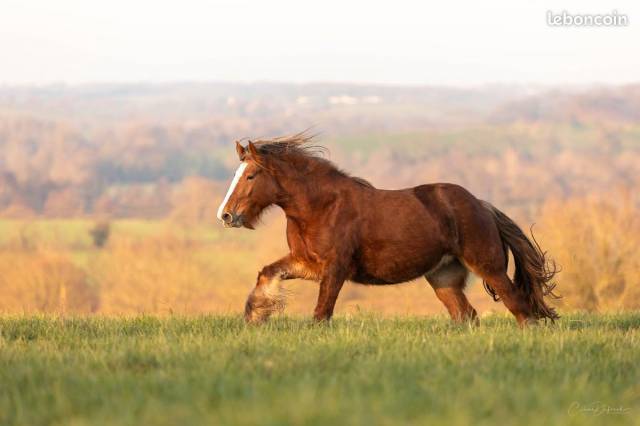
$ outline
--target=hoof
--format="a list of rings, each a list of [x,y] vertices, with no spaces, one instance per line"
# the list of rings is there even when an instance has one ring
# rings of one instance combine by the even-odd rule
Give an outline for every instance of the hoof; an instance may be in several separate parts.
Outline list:
[[[283,293],[275,293],[267,291],[261,286],[259,286],[252,291],[247,300],[245,306],[245,313],[244,317],[247,324],[260,324],[266,322],[273,313],[281,312],[285,306],[285,299]]]

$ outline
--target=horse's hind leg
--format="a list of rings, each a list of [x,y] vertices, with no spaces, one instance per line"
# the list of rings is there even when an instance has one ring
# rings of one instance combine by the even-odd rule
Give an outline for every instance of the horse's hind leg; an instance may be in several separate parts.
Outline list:
[[[518,322],[522,326],[535,321],[531,314],[531,310],[525,294],[515,287],[513,283],[507,274],[505,257],[501,247],[492,254],[490,250],[480,251],[475,257],[468,255],[465,259],[465,265],[474,273],[481,277],[495,292],[509,310],[516,318]]]
[[[433,270],[427,273],[425,277],[433,288],[438,298],[446,307],[453,321],[458,322],[471,321],[475,323],[478,322],[476,310],[471,306],[463,291],[468,273],[467,269],[455,258]]]
[[[527,295],[515,286],[507,274],[507,255],[502,238],[492,213],[480,204],[474,206],[461,221],[464,226],[460,229],[462,244],[459,259],[469,271],[477,275],[484,280],[486,284],[492,288],[507,308],[516,318],[521,326],[535,320],[532,314]]]
[[[502,300],[504,304],[515,317],[518,322],[521,326],[537,322],[531,313],[530,306],[524,294],[516,288],[508,276],[506,272],[495,272],[479,270],[477,272]]]

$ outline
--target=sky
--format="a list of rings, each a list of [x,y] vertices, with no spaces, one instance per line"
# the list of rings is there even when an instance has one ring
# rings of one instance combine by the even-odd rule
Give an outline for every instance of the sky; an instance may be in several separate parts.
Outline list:
[[[337,82],[466,86],[489,84],[620,84],[640,81],[640,5],[639,1],[544,0],[444,1],[315,1],[289,0],[247,1],[79,0],[3,0],[0,9],[0,85],[113,82],[219,81]],[[608,14],[614,11],[628,16],[630,25],[623,27],[556,27],[547,25],[547,13]]]

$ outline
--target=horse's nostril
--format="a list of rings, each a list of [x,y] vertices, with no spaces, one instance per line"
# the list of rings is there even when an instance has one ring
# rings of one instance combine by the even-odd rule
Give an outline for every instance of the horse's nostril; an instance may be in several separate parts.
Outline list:
[[[221,218],[224,223],[229,224],[232,222],[233,218],[232,214],[227,212],[225,213],[223,213]]]

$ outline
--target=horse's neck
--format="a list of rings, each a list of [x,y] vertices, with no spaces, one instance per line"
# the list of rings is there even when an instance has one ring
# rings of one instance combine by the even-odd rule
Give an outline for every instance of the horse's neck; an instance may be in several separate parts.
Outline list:
[[[297,220],[305,220],[314,210],[317,206],[319,197],[317,193],[315,194],[310,193],[304,185],[297,186],[292,185],[285,189],[285,193],[278,204],[283,210],[288,218],[293,218]]]
[[[323,176],[319,179],[328,179],[321,182],[302,179],[298,180],[292,180],[282,185],[284,192],[282,199],[278,204],[283,210],[287,218],[296,220],[298,222],[306,222],[316,215],[320,212],[330,207],[331,203],[337,199],[335,189],[341,182],[335,181],[329,181],[328,176]]]

